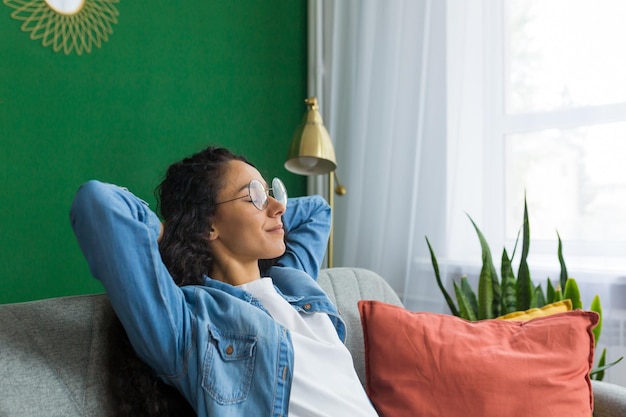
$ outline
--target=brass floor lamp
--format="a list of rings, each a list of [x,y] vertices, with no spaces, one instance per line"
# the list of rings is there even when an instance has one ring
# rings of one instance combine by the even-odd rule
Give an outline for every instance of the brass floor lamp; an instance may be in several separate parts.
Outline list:
[[[323,123],[316,97],[306,98],[305,102],[308,108],[302,123],[296,131],[293,137],[285,166],[287,170],[296,174],[308,176],[315,175],[328,175],[328,202],[333,212],[334,208],[334,193],[341,195],[346,194],[346,188],[339,183],[335,171],[337,167],[335,153],[330,137]],[[327,258],[327,265],[330,269],[333,265],[333,233],[334,225],[331,217],[331,227],[328,245]],[[335,180],[337,184],[335,188],[334,184]]]

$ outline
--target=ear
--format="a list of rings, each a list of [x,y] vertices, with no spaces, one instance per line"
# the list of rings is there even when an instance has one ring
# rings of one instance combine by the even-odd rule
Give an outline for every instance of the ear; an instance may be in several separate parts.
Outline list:
[[[160,224],[160,230],[159,235],[157,239],[157,242],[161,243],[160,242],[163,236],[164,230],[164,224],[162,221]]]
[[[209,241],[212,241],[217,239],[219,235],[219,233],[215,227],[213,226],[210,227],[209,236]]]

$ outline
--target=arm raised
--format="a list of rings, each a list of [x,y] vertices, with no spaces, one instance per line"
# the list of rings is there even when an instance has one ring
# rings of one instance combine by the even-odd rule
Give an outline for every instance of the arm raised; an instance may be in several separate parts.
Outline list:
[[[291,267],[303,270],[312,277],[316,279],[327,247],[331,223],[331,209],[324,199],[320,196],[289,198],[286,211],[283,217],[283,222],[286,229],[286,242],[287,248],[285,254],[278,260],[278,265]]]
[[[101,281],[118,316],[123,324],[138,355],[161,373],[170,374],[177,372],[181,366],[176,353],[184,335],[181,330],[188,320],[182,291],[176,286],[161,259],[157,240],[161,231],[161,224],[156,214],[149,209],[146,203],[121,187],[96,181],[89,181],[80,187],[73,202],[70,214],[71,223],[81,249],[88,263],[92,275]]]

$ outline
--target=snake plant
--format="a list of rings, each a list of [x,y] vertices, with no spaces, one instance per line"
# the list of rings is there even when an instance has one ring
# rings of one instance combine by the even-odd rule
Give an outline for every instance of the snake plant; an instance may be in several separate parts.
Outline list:
[[[530,243],[530,228],[526,201],[524,201],[524,215],[523,224],[516,240],[511,256],[503,249],[500,266],[500,278],[494,264],[489,246],[484,236],[472,218],[468,215],[478,237],[481,247],[482,266],[479,277],[477,291],[473,290],[466,276],[461,276],[458,282],[453,282],[453,286],[456,303],[443,284],[440,274],[437,260],[433,249],[427,237],[426,238],[437,283],[452,314],[470,321],[489,319],[517,311],[522,311],[552,303],[564,299],[571,299],[573,309],[583,309],[579,288],[575,279],[569,277],[563,255],[563,245],[557,231],[558,243],[557,254],[561,271],[556,285],[547,277],[545,292],[541,285],[534,285],[530,275],[530,271],[527,261]],[[621,361],[622,357],[606,365],[606,347],[601,353],[597,366],[589,373],[592,379],[603,380],[605,370]],[[600,337],[602,326],[602,309],[599,297],[596,294],[589,309],[599,314],[600,319],[593,331],[596,345]],[[517,275],[515,275],[512,264],[521,232],[522,236],[521,252]]]

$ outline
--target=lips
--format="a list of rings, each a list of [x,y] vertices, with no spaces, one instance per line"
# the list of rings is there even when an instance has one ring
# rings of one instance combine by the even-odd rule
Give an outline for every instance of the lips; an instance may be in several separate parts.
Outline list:
[[[282,224],[279,224],[267,230],[268,232],[275,233],[280,232],[280,233],[284,232]]]

